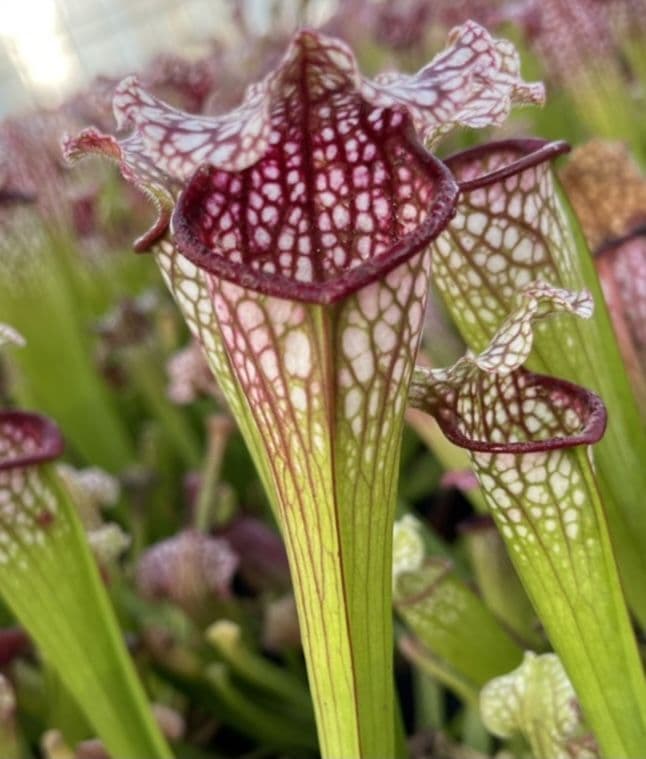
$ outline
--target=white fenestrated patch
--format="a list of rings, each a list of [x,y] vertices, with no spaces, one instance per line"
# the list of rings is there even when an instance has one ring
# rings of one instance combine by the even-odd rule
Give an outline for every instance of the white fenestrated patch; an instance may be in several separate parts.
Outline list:
[[[43,547],[48,529],[55,529],[59,532],[66,526],[58,523],[58,504],[55,496],[43,482],[37,465],[27,465],[0,471],[0,566],[25,567],[25,556],[34,548]],[[39,450],[39,443],[32,437],[11,421],[5,422],[0,421],[0,460],[6,462],[36,455]]]
[[[480,708],[484,724],[490,732],[499,737],[506,738],[520,735],[529,740],[532,751],[539,750],[547,755],[564,759],[570,755],[567,743],[580,731],[582,719],[575,692],[558,657],[554,653],[537,655],[526,651],[523,662],[516,670],[490,681],[483,689],[480,696]]]

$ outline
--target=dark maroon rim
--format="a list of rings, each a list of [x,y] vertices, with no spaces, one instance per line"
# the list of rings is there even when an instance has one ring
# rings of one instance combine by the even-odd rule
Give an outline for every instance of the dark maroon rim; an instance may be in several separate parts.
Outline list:
[[[298,282],[281,276],[253,270],[243,264],[232,262],[218,256],[213,256],[211,249],[198,240],[187,220],[187,208],[195,191],[206,179],[210,166],[200,167],[181,194],[172,217],[171,230],[179,252],[199,268],[218,277],[254,291],[276,297],[324,305],[332,304],[381,278],[425,248],[444,230],[454,215],[459,192],[458,186],[451,172],[444,164],[423,148],[409,126],[403,135],[432,178],[439,181],[436,197],[424,221],[414,230],[396,243],[385,253],[352,269],[330,282],[318,284]]]
[[[567,153],[572,149],[566,141],[547,141],[535,138],[513,139],[489,142],[451,155],[443,160],[446,165],[453,171],[460,163],[484,157],[500,151],[516,151],[520,157],[507,165],[468,181],[458,183],[461,192],[467,192],[489,186],[528,169]]]
[[[57,425],[46,417],[35,413],[22,411],[0,411],[0,426],[11,425],[14,429],[18,429],[33,439],[37,444],[37,450],[30,454],[0,459],[0,471],[24,468],[56,459],[64,452],[64,440]]]
[[[133,242],[134,253],[143,254],[149,253],[155,244],[164,237],[169,227],[171,214],[158,200],[153,198],[153,203],[157,213],[157,217],[153,225]],[[150,194],[145,193],[150,198]]]
[[[586,419],[580,431],[575,434],[543,440],[534,440],[510,443],[489,442],[472,439],[457,429],[457,417],[452,411],[445,415],[439,414],[435,417],[445,436],[456,445],[471,451],[487,453],[504,453],[519,454],[541,452],[597,443],[603,437],[607,423],[607,411],[600,397],[591,391],[568,381],[540,374],[524,371],[525,378],[529,381],[529,386],[540,386],[549,392],[557,391],[582,405],[587,411]]]

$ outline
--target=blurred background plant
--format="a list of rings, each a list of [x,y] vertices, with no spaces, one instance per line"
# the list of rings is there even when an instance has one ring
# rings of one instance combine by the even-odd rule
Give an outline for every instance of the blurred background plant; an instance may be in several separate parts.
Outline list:
[[[367,74],[391,68],[414,71],[442,46],[449,28],[470,18],[513,40],[520,50],[525,79],[548,82],[547,106],[514,114],[496,136],[563,138],[580,147],[562,171],[564,185],[591,249],[642,415],[646,417],[646,195],[643,163],[646,159],[646,2],[642,0],[528,0],[524,2],[317,0],[222,2],[24,0],[0,5],[0,248],[0,322],[16,328],[26,343],[0,357],[1,404],[37,410],[56,420],[69,444],[62,476],[80,491],[80,518],[161,728],[179,757],[315,757],[316,739],[285,552],[254,468],[216,386],[153,265],[131,251],[132,241],[151,217],[151,209],[137,193],[125,194],[116,172],[97,162],[71,170],[62,165],[59,137],[91,123],[112,130],[111,94],[121,75],[137,72],[147,89],[183,109],[210,115],[239,102],[246,83],[259,77],[276,61],[293,30],[306,23],[348,40]],[[596,748],[578,715],[570,714],[572,698],[556,664],[553,676],[523,657],[523,649],[545,652],[549,645],[486,510],[465,453],[442,438],[433,422],[411,410],[402,453],[399,511],[417,520],[411,539],[418,558],[396,580],[398,623],[396,673],[405,731],[414,757],[540,756],[540,738],[508,716],[502,721],[489,701],[481,716],[478,691],[488,682],[511,672],[538,672],[535,691],[555,693],[551,718],[560,726],[546,756],[594,756]],[[97,757],[105,755],[80,710],[4,606],[0,611],[0,749],[2,757]],[[465,346],[437,297],[429,305],[427,361],[441,367],[458,359]],[[462,129],[441,148],[444,154],[473,145],[476,134]]]

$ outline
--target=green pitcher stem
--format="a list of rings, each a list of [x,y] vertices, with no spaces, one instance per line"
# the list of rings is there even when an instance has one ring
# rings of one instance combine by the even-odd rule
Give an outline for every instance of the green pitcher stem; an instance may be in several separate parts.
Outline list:
[[[572,544],[568,558],[570,567],[566,578],[558,566],[555,554],[546,549],[538,567],[535,555],[531,565],[512,549],[510,555],[556,651],[559,655],[575,688],[588,722],[594,731],[604,757],[640,757],[646,755],[646,683],[630,620],[625,603],[611,544],[604,510],[586,449],[580,448],[572,451],[584,480],[588,507],[593,510],[591,532],[595,533],[594,546]]]
[[[390,616],[374,613],[366,617],[352,613],[358,599],[353,600],[352,579],[346,576],[343,559],[336,560],[343,552],[336,540],[328,541],[316,538],[305,547],[302,540],[287,527],[286,532],[289,555],[296,563],[296,600],[302,625],[303,644],[321,744],[321,754],[328,759],[351,757],[379,758],[393,755],[394,745],[392,651],[392,623]],[[384,588],[379,581],[363,589],[367,596],[375,599],[380,606],[384,603]],[[387,562],[370,561],[378,581],[386,575],[387,568],[376,566]],[[315,554],[324,557],[322,562],[313,562]],[[390,591],[387,585],[386,594],[390,602]]]
[[[126,648],[116,618],[70,497],[49,466],[41,468],[42,481],[56,504],[56,518],[46,529],[45,547],[33,558],[24,548],[26,573],[15,571],[12,578],[5,577],[2,585],[5,601],[59,675],[63,683],[83,710],[109,752],[116,757],[153,757],[157,759],[170,759],[172,755],[155,722],[144,692]]]
[[[254,686],[297,707],[300,713],[309,714],[309,694],[299,679],[283,668],[271,662],[251,650],[242,639],[242,629],[237,623],[222,618],[211,625],[206,632],[206,638],[215,648],[233,672]]]
[[[427,252],[392,271],[384,282],[376,283],[332,305],[306,304],[267,296],[223,282],[212,282],[216,295],[210,295],[203,272],[171,252],[157,256],[165,276],[193,330],[207,347],[206,355],[231,408],[264,485],[287,546],[322,753],[324,759],[378,759],[395,756],[392,606],[392,537],[405,403],[420,335],[430,262]],[[206,309],[198,324],[180,289],[188,281],[204,293],[199,306]]]
[[[343,525],[329,521],[326,530],[304,530],[297,511],[284,520],[284,535],[292,569],[303,642],[323,757],[330,759],[350,758],[375,759],[394,755],[394,697],[392,663],[393,634],[391,612],[391,531],[372,528],[361,536],[354,535],[353,555],[342,542]],[[334,504],[330,498],[328,510],[319,502],[316,507],[343,518],[343,505]],[[346,514],[349,523],[357,514]],[[380,521],[385,518],[382,514],[374,517]]]
[[[96,702],[104,701],[103,708],[92,716],[97,729],[105,732],[104,740],[109,750],[117,756],[132,754],[150,756],[156,759],[172,759],[172,754],[154,719],[147,699],[125,646],[118,622],[103,586],[95,561],[88,551],[79,523],[72,516],[71,521],[77,542],[77,557],[83,556],[85,580],[94,590],[94,612],[102,621],[100,640],[86,641],[87,652],[98,646],[103,646],[106,664],[109,662],[111,686],[121,697],[106,699],[103,690],[104,683],[99,680],[93,682],[85,681],[87,697]],[[79,697],[83,689],[81,683],[85,673],[80,674],[78,682],[76,673],[68,679],[65,672],[60,672],[63,679],[70,683],[75,682],[75,697]],[[96,636],[98,627],[93,626],[90,638]],[[84,636],[82,630],[77,630],[80,643]],[[66,503],[65,495],[61,493],[61,502]],[[77,564],[76,571],[81,571]],[[71,510],[73,505],[66,506]]]

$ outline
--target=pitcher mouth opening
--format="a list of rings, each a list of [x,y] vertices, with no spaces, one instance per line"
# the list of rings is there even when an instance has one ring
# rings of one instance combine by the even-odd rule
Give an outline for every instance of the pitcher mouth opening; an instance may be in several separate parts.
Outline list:
[[[558,407],[558,411],[571,409],[577,413],[578,424],[561,423],[557,434],[545,437],[540,437],[540,429],[535,439],[532,433],[525,431],[526,439],[515,439],[496,441],[484,439],[477,435],[471,435],[464,429],[458,414],[454,409],[444,408],[435,417],[445,436],[456,445],[471,451],[494,454],[498,453],[515,454],[536,453],[597,443],[603,436],[607,423],[607,411],[601,398],[587,389],[568,381],[522,370],[524,388],[539,392],[535,399],[543,401],[551,408]]]
[[[423,218],[413,226],[405,224],[398,219],[399,209],[395,197],[382,196],[388,205],[392,228],[388,230],[389,238],[379,252],[363,260],[357,248],[361,233],[358,229],[350,230],[344,264],[333,264],[330,252],[322,247],[313,250],[311,276],[303,276],[298,272],[280,272],[279,256],[255,261],[248,248],[235,252],[233,257],[217,245],[207,243],[208,231],[214,226],[207,207],[218,183],[240,178],[243,184],[255,166],[236,174],[230,174],[210,166],[204,166],[199,169],[179,197],[171,222],[172,235],[179,252],[199,268],[217,277],[267,295],[317,304],[331,304],[374,282],[427,247],[446,227],[454,215],[458,196],[458,186],[449,169],[418,142],[406,118],[388,137],[393,149],[400,152],[391,159],[398,167],[407,160],[417,173],[417,178],[427,184],[423,189],[432,196],[429,210],[422,209]],[[310,210],[307,234],[323,240],[326,234],[315,228],[317,223],[314,217],[314,197],[306,199]],[[283,215],[290,213],[291,208],[288,204],[282,211]],[[372,209],[369,205],[365,210],[369,215]],[[313,256],[319,256],[321,260],[315,261]]]

